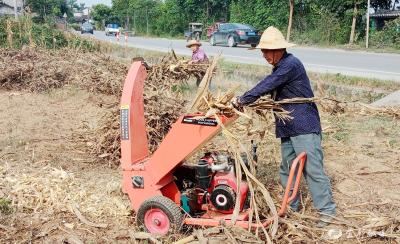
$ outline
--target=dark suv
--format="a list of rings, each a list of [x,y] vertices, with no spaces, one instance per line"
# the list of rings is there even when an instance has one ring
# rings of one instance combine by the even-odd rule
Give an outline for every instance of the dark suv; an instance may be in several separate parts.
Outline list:
[[[220,24],[218,30],[215,31],[210,38],[210,44],[214,46],[217,44],[224,44],[230,47],[234,47],[240,44],[249,44],[254,48],[259,42],[261,34],[258,30],[253,27],[249,25],[234,23],[224,23]]]

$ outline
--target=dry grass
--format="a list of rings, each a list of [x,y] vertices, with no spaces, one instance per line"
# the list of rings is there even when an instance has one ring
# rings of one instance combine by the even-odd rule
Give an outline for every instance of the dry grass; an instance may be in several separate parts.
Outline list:
[[[339,241],[362,242],[379,241],[383,242],[399,240],[399,208],[395,192],[390,189],[398,185],[399,140],[399,110],[395,108],[373,108],[361,103],[340,102],[335,99],[319,99],[325,137],[325,150],[328,172],[332,175],[335,198],[339,205],[339,215],[330,227],[343,232]],[[1,237],[8,242],[30,242],[46,240],[75,242],[90,240],[99,242],[136,241],[148,242],[147,236],[139,236],[129,223],[131,214],[129,204],[120,191],[119,172],[107,173],[95,179],[89,175],[82,179],[79,170],[71,172],[62,168],[46,165],[35,166],[26,162],[27,171],[13,171],[14,166],[5,163],[0,166],[0,198],[11,199],[12,212],[0,226]],[[48,52],[32,49],[25,49],[20,52],[1,49],[0,65],[8,75],[0,74],[0,83],[3,88],[14,90],[45,91],[68,85],[79,86],[95,95],[94,103],[109,111],[96,131],[89,130],[73,141],[80,144],[71,150],[92,150],[96,157],[94,163],[106,161],[113,165],[119,157],[119,138],[118,101],[122,83],[127,70],[126,65],[101,54],[84,54],[65,50]],[[259,161],[256,173],[247,174],[255,192],[252,204],[257,207],[259,217],[264,218],[273,215],[265,202],[266,197],[255,189],[264,187],[263,192],[271,195],[274,206],[279,206],[282,190],[278,187],[276,172],[279,162],[279,142],[274,140],[272,131],[274,118],[271,111],[279,109],[281,104],[266,98],[242,113],[232,109],[228,104],[235,92],[203,95],[199,109],[211,116],[219,112],[241,115],[236,124],[224,131],[230,141],[220,137],[216,138],[202,150],[215,149],[231,152],[241,164],[239,155],[243,152],[248,153],[246,142],[252,139],[259,143]],[[152,145],[153,150],[168,130],[169,126],[184,110],[186,99],[179,90],[179,84],[187,80],[190,68],[170,56],[157,64],[153,65],[146,86],[145,95],[146,117],[149,129],[149,138],[155,138]],[[273,242],[281,243],[296,242],[328,242],[328,229],[314,229],[313,224],[317,215],[312,209],[310,197],[306,191],[302,191],[302,208],[301,214],[289,213],[289,218],[281,218]],[[238,229],[222,227],[194,232],[188,235],[188,239],[201,241],[210,240],[235,243],[246,242],[259,242],[258,237]],[[158,239],[159,242],[173,242],[186,236],[174,235],[166,239]],[[172,102],[160,103],[160,96]],[[4,66],[8,62],[15,63],[14,67]],[[268,238],[266,233],[260,233],[261,238]],[[113,217],[120,222],[115,225]],[[348,233],[353,233],[354,237],[348,237]],[[56,76],[60,72],[66,76]],[[63,233],[60,238],[55,236]],[[376,165],[376,171],[371,165]],[[104,233],[110,234],[105,238]]]
[[[148,139],[150,152],[155,151],[159,144],[170,129],[172,124],[183,112],[186,102],[180,89],[181,86],[184,86],[189,78],[207,69],[208,65],[189,65],[183,60],[177,59],[173,52],[161,59],[159,63],[151,66],[145,83],[144,92],[144,97],[145,115]],[[118,165],[120,156],[119,103],[120,95],[122,91],[122,86],[119,86],[118,95],[114,97],[115,101],[111,106],[111,111],[104,116],[102,126],[94,133],[95,137],[90,139],[95,141],[92,153],[107,161],[112,164]]]
[[[69,84],[80,85],[89,90],[95,92],[102,92],[116,95],[124,78],[114,78],[126,73],[126,65],[116,61],[105,55],[98,53],[83,53],[79,51],[70,49],[52,50],[37,49],[26,47],[20,51],[16,50],[0,49],[0,67],[3,71],[0,75],[0,87],[7,89],[20,90],[28,90],[32,92],[42,92],[61,87]]]

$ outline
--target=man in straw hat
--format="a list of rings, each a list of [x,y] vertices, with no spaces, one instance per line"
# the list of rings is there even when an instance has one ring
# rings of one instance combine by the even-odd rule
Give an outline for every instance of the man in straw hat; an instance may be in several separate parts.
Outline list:
[[[281,139],[281,147],[282,161],[280,167],[280,175],[282,186],[286,186],[287,181],[291,164],[298,154],[304,151],[307,153],[307,160],[304,171],[304,175],[313,199],[314,206],[320,212],[321,216],[316,226],[322,228],[329,224],[336,212],[336,206],[333,200],[330,181],[323,168],[323,153],[321,145],[321,127],[319,113],[315,103],[303,103],[299,104],[288,104],[282,105],[284,109],[291,112],[292,120],[288,121],[283,121],[276,118],[276,137]],[[262,35],[259,43],[256,48],[261,49],[263,56],[273,67],[272,73],[262,80],[253,88],[237,98],[232,104],[238,108],[252,103],[262,96],[270,93],[274,99],[278,101],[284,99],[288,99],[298,97],[309,98],[314,96],[309,80],[304,67],[300,60],[295,57],[291,54],[286,52],[286,48],[294,46],[294,44],[286,42],[281,32],[277,29],[273,27],[268,27]],[[299,196],[290,204],[291,209],[295,211],[299,211]]]
[[[192,58],[189,62],[189,64],[195,64],[208,62],[208,58],[204,51],[201,49],[200,48],[200,47],[202,44],[196,40],[191,40],[186,46],[186,47],[191,49],[192,51]],[[196,84],[198,87],[204,75],[204,73],[203,73],[196,76]]]

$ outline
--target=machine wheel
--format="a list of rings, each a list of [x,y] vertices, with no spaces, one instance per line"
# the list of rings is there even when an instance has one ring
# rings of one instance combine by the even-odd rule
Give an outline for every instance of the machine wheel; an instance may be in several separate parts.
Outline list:
[[[231,47],[236,47],[237,45],[235,42],[235,41],[233,36],[229,36],[227,42],[228,46]]]
[[[165,235],[170,232],[179,231],[182,226],[183,222],[183,215],[178,205],[169,198],[162,196],[155,196],[143,202],[139,209],[137,213],[137,222],[139,225],[143,225],[146,231],[153,234]]]
[[[256,44],[251,44],[251,47],[254,48],[258,45]]]
[[[210,45],[215,46],[216,44],[215,37],[213,34],[210,38]]]

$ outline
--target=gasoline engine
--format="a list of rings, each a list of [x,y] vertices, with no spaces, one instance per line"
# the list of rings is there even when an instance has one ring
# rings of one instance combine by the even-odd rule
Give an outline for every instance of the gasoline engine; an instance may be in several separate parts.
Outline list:
[[[247,182],[243,178],[239,185],[239,191],[238,193],[237,178],[235,172],[235,162],[233,158],[229,156],[217,153],[207,153],[198,161],[197,165],[190,167],[185,165],[186,169],[182,180],[181,176],[182,184],[176,183],[181,186],[181,205],[186,212],[192,214],[202,213],[204,211],[211,210],[226,214],[232,213],[234,209],[237,195],[240,194],[240,211],[249,207],[249,191]],[[252,154],[253,160],[257,160],[257,146],[252,142]],[[246,155],[241,156],[247,167],[248,161]],[[189,167],[193,173],[188,173]]]

